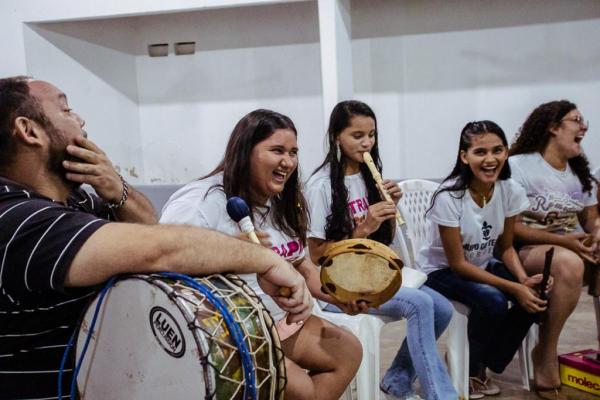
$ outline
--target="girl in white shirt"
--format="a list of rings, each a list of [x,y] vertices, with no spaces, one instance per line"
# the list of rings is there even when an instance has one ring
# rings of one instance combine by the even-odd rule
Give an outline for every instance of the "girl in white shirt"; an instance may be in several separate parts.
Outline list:
[[[213,229],[242,238],[238,226],[226,213],[227,199],[232,196],[239,196],[246,200],[262,243],[288,260],[302,273],[312,294],[326,301],[333,301],[321,293],[318,272],[309,259],[304,257],[307,225],[307,213],[299,182],[297,132],[295,126],[288,117],[269,110],[257,110],[248,114],[239,121],[231,135],[222,161],[209,175],[187,185],[175,193],[164,207],[161,222],[191,224]],[[277,322],[277,326],[283,349],[288,380],[285,392],[286,399],[338,399],[354,376],[361,361],[361,345],[351,333],[313,315],[300,325],[286,323],[285,314],[263,291],[254,274],[242,276],[259,295]],[[351,306],[339,304],[343,308],[353,311]],[[285,303],[286,299],[280,297],[277,301]]]
[[[597,205],[596,182],[590,171],[589,164],[580,146],[589,126],[574,103],[562,99],[539,105],[527,118],[510,150],[510,165],[514,173],[514,179],[524,187],[530,203],[515,226],[515,236],[520,246],[519,255],[527,272],[534,273],[541,271],[544,263],[544,254],[551,246],[555,247],[552,269],[555,284],[549,306],[540,329],[540,340],[532,354],[535,382],[540,389],[540,393],[550,398],[558,398],[560,385],[557,346],[560,333],[565,322],[577,304],[583,281],[585,263],[589,264],[590,272],[596,271],[600,254],[600,222]],[[597,297],[600,293],[600,287],[590,280],[590,293]]]
[[[369,152],[380,171],[381,169],[377,139],[377,124],[375,115],[369,106],[359,101],[344,101],[335,106],[331,114],[328,132],[329,150],[324,162],[311,177],[306,186],[307,197],[311,218],[308,241],[311,257],[316,263],[329,243],[349,238],[369,238],[390,246],[394,238],[396,205],[402,193],[397,184],[390,180],[383,181],[383,187],[378,188],[363,159],[363,153]],[[436,348],[436,338],[442,334],[452,317],[452,306],[442,295],[427,287],[416,288],[402,287],[391,299],[377,309],[371,309],[369,313],[386,315],[396,320],[407,319],[408,329],[407,335],[380,384],[380,388],[388,398],[408,400],[422,399],[413,392],[413,384],[417,375],[427,400],[454,400],[458,397]],[[379,190],[386,190],[394,201],[381,201]]]
[[[541,280],[541,275],[528,277],[513,246],[513,229],[516,217],[528,204],[524,191],[518,184],[510,179],[510,168],[506,162],[508,154],[506,138],[501,128],[492,121],[469,122],[461,132],[459,148],[455,167],[434,195],[427,217],[431,221],[429,234],[417,257],[417,265],[428,274],[427,285],[453,300],[461,302],[472,309],[468,321],[470,394],[471,400],[498,393],[500,389],[487,378],[486,368],[500,374],[513,358],[535,317],[535,313],[544,311],[546,303],[533,289]],[[494,253],[502,262],[492,262]],[[515,304],[509,309],[509,300]]]

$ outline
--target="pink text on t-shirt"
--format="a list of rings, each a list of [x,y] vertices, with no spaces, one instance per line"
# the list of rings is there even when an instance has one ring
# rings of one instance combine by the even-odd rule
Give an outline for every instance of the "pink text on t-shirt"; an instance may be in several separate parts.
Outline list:
[[[303,246],[301,242],[296,240],[291,241],[277,246],[273,246],[272,249],[274,251],[279,255],[284,258],[288,258],[292,257],[298,253],[303,250]]]
[[[368,211],[368,201],[366,197],[362,198],[359,198],[348,202],[348,206],[353,216],[360,213]]]

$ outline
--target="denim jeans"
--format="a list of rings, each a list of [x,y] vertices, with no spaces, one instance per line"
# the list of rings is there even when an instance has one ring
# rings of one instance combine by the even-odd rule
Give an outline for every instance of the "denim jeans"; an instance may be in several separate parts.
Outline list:
[[[381,387],[387,392],[398,397],[408,396],[414,392],[412,386],[417,376],[427,400],[457,400],[457,394],[452,384],[446,368],[437,351],[436,340],[443,332],[449,323],[453,312],[453,307],[446,298],[428,287],[424,286],[419,289],[403,287],[387,302],[377,309],[371,309],[370,314],[389,316],[395,320],[407,319],[407,336],[382,380]],[[340,311],[336,306],[328,305],[325,309],[329,311]]]
[[[507,294],[492,286],[464,279],[448,268],[429,273],[426,285],[436,290],[448,298],[463,303],[472,309],[468,319],[469,361],[469,376],[476,376],[486,367],[497,373],[502,373],[512,359],[533,322],[535,322],[537,315],[528,313],[512,298]],[[509,280],[516,281],[514,277],[506,268],[503,263],[495,261],[489,264],[486,270],[495,275]],[[509,310],[509,301],[513,302]]]

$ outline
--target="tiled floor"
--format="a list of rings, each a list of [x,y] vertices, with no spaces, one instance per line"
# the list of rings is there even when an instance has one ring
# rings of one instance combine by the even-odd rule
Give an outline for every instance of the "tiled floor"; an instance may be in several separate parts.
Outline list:
[[[590,348],[597,348],[596,329],[592,299],[584,288],[578,305],[574,313],[567,322],[560,339],[559,346],[559,354]],[[501,395],[485,397],[491,400],[520,400],[539,399],[535,394],[522,389],[518,359],[517,356],[502,375],[494,377],[502,390]],[[391,362],[399,343],[399,338],[404,338],[406,323],[402,321],[386,325],[383,330],[381,340],[381,369],[382,375]],[[579,390],[564,388],[570,399],[577,400],[597,400],[599,398]],[[445,351],[445,339],[443,336],[439,342],[440,351]]]

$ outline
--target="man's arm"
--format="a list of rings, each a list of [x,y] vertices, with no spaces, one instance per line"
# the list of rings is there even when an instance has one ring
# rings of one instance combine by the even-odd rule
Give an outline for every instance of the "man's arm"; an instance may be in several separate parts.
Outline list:
[[[257,273],[260,280],[266,281],[267,285],[261,285],[267,294],[271,295],[280,307],[295,314],[293,320],[305,320],[311,312],[312,301],[304,279],[292,266],[271,250],[209,230],[187,226],[165,225],[149,225],[118,223],[108,223],[92,234],[79,250],[70,266],[65,279],[65,286],[88,286],[102,283],[112,276],[127,273],[149,273],[167,271],[196,275],[231,272],[240,273]],[[290,287],[292,294],[290,298],[279,298],[278,293],[281,287]]]
[[[100,148],[87,138],[81,136],[75,138],[75,145],[68,145],[66,151],[78,161],[66,160],[62,164],[68,172],[66,176],[68,180],[91,185],[99,196],[107,203],[119,204],[123,198],[126,184],[115,170],[109,158]],[[158,223],[154,208],[149,200],[143,195],[128,185],[128,199],[119,207],[114,210],[119,221],[152,224]]]
[[[128,196],[127,200],[122,207],[115,209],[115,214],[118,220],[122,222],[142,223],[149,224],[156,224],[158,221],[154,207],[148,198],[128,184]]]

